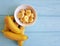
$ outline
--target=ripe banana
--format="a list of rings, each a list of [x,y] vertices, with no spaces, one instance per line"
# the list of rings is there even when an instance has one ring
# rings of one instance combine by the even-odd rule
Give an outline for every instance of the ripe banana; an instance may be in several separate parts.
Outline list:
[[[19,46],[23,46],[23,42],[25,41],[19,40],[18,39],[18,44]],[[20,33],[24,34],[24,30]],[[23,27],[20,28],[23,29]]]
[[[23,46],[24,41],[20,40],[19,42],[18,40],[18,46]]]
[[[22,31],[23,31],[26,29],[22,26],[17,24],[15,21],[13,16],[10,16],[11,18],[14,22],[14,23],[16,26],[17,27]]]
[[[15,22],[14,22],[17,27],[22,31],[21,34],[24,34],[24,27],[22,26],[18,27],[19,25]],[[17,41],[19,46],[22,46],[24,41],[20,40]],[[10,16],[13,21],[14,19],[14,17],[12,16]]]
[[[16,34],[12,32],[8,31],[10,30],[7,31],[3,30],[3,34],[8,38],[12,40],[23,40],[21,41],[26,40],[27,40],[28,37],[26,35],[20,34]]]
[[[26,40],[29,38],[25,35],[24,34],[24,27],[17,24],[13,16],[6,16],[5,19],[5,23],[4,30],[2,31],[4,35],[8,38],[12,40],[16,40],[18,42],[19,46],[22,46],[25,39]]]
[[[21,30],[17,27],[16,26],[11,18],[12,17],[6,16],[5,19],[6,26],[13,32],[16,33],[21,33]]]

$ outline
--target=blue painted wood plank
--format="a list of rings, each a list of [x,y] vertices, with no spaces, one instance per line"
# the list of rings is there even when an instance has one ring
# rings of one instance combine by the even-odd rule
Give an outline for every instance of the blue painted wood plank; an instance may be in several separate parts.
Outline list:
[[[28,46],[60,46],[60,39],[59,35],[60,37],[60,32],[57,32],[53,33],[31,33],[29,34],[28,32],[28,36],[32,36],[28,38],[30,39],[28,41],[30,42],[25,42],[25,45]],[[27,45],[27,43],[28,43],[28,44]]]
[[[18,46],[18,44],[14,41],[10,40],[3,36],[3,34],[1,32],[4,26],[4,16],[9,15],[13,15],[14,11],[16,7],[22,4],[28,4],[33,6],[36,10],[38,17],[36,22],[33,26],[27,27],[26,28],[25,34],[28,35],[29,39],[24,43],[24,46],[60,46],[60,0],[0,0],[0,46]]]
[[[60,46],[60,32],[56,32],[52,33],[53,32],[49,33],[26,33],[26,36],[27,34],[29,38],[26,42],[25,40],[24,46]],[[0,33],[0,46],[18,46],[17,42],[10,40],[5,37],[4,37],[2,33]]]
[[[38,15],[43,16],[60,16],[60,0],[26,0],[28,1],[24,0],[20,1],[22,0],[12,0],[14,1],[10,0],[5,0],[7,1],[3,0],[5,1],[1,0],[0,1],[0,15],[9,15],[7,14],[12,15],[13,15],[14,11],[16,8],[18,6],[22,4],[27,4],[31,5],[35,8]]]
[[[30,32],[28,31],[34,32],[37,31],[35,32],[39,31],[37,32],[46,31],[60,31],[60,17],[39,17],[34,25],[26,28],[27,31]],[[29,29],[30,29],[31,30],[29,30]]]
[[[27,27],[26,28],[26,32],[41,32],[44,31],[42,32],[47,31],[60,31],[60,17],[38,17],[37,20],[34,25]],[[4,26],[4,17],[6,16],[0,16],[0,30],[2,30]]]

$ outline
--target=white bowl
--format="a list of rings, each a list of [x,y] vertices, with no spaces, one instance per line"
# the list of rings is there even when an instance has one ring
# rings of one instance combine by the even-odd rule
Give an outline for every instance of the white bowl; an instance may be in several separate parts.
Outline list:
[[[14,17],[17,23],[22,26],[29,26],[34,24],[36,20],[36,12],[34,8],[32,6],[28,5],[21,5],[17,7],[14,13]],[[33,13],[35,16],[34,22],[33,23],[25,24],[20,21],[17,17],[17,15],[21,9],[30,9]]]

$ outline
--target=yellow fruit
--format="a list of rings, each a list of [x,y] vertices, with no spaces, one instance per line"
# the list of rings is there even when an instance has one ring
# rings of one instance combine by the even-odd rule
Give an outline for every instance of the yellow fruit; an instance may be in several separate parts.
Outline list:
[[[14,20],[14,16],[10,16],[12,20]]]
[[[20,46],[23,46],[24,41],[18,41],[18,45]]]
[[[23,14],[26,12],[24,11],[26,10],[22,9],[21,8],[20,13],[24,13]]]
[[[35,14],[31,13],[30,17],[34,17],[34,15]]]
[[[14,23],[14,17],[12,15],[11,17],[7,16],[5,18],[5,26],[3,31],[2,31],[4,35],[8,38],[12,40],[16,40],[18,42],[19,46],[22,46],[25,39],[26,40],[29,38],[25,35],[24,34],[24,27],[23,26],[19,26],[15,21]]]
[[[22,26],[21,25],[20,30],[24,31],[26,29]]]
[[[31,10],[27,9],[26,11],[26,15],[29,15],[30,17],[31,13]]]
[[[19,20],[23,23],[25,23],[24,17]]]
[[[17,17],[20,18],[21,18],[25,15],[22,13],[18,13]]]
[[[20,40],[18,40],[18,44],[19,46],[23,46],[24,41]],[[24,34],[24,30],[20,33]],[[24,28],[22,27],[21,27],[22,29]]]
[[[6,31],[4,29],[3,33],[6,37],[12,40],[23,40],[21,41],[26,40],[27,40],[28,37],[26,35],[20,34],[16,34],[12,32],[8,31],[10,30]]]
[[[26,40],[29,38],[25,35],[24,34],[24,27],[17,24],[13,16],[8,17],[10,16],[6,16],[5,19],[5,23],[4,30],[2,30],[2,31],[5,37],[6,36],[8,38],[12,40],[16,40],[18,42],[19,46],[22,46],[25,39]]]
[[[12,32],[17,33],[21,33],[21,30],[17,27],[16,26],[12,20],[9,16],[6,16],[5,19],[5,23],[6,25]]]
[[[30,17],[31,14],[30,13],[26,13],[26,15],[24,15]]]
[[[17,27],[22,31],[24,31],[24,27],[20,25],[15,22],[14,22],[16,26]],[[14,17],[13,16],[9,16],[13,19],[11,20],[14,20]]]
[[[5,23],[4,30],[7,30],[7,27]]]
[[[28,22],[29,17],[28,16],[24,16],[23,20],[26,22]]]
[[[29,22],[33,22],[34,18],[33,20],[33,17],[30,17],[29,20]]]

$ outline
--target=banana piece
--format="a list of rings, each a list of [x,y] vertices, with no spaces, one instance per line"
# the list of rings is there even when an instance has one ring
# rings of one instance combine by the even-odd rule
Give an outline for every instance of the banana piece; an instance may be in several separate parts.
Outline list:
[[[34,17],[34,15],[35,14],[31,13],[30,17]]]
[[[25,41],[19,40],[17,41],[19,46],[23,46],[23,42]],[[24,34],[24,27],[22,26],[21,25],[19,29],[22,30],[21,33],[22,34]],[[17,27],[18,27],[18,24],[15,22],[14,22]],[[12,15],[11,17],[12,21],[14,18]]]
[[[8,38],[12,40],[18,40],[16,41],[20,40],[24,41],[22,40],[27,40],[28,37],[25,35],[21,34],[17,34],[13,33],[8,30],[7,31],[3,30],[3,34]]]
[[[31,10],[27,9],[26,11],[26,15],[29,16],[31,15]]]
[[[17,41],[19,46],[23,46],[24,41],[20,40]],[[21,34],[24,34],[24,27],[22,26],[21,25],[19,29],[22,30]],[[14,19],[13,15],[12,17],[11,15],[12,21]],[[18,28],[18,25],[15,21],[15,24]]]
[[[23,46],[24,41],[20,40],[19,42],[18,40],[18,46]]]
[[[26,12],[24,11],[26,10],[22,9],[21,8],[20,13],[24,13],[23,14]]]
[[[24,17],[24,13],[18,13],[17,17],[19,18],[23,18]]]
[[[17,27],[22,31],[26,30],[24,28],[24,27],[19,25],[15,22],[14,22]],[[10,16],[13,21],[14,19],[14,17],[12,16]],[[19,26],[20,26],[20,27],[19,28]]]
[[[5,20],[6,25],[12,32],[17,33],[21,33],[21,30],[17,27],[16,26],[12,20],[11,17],[7,16],[6,15]]]
[[[29,20],[29,22],[33,22],[34,21],[33,17],[30,17]]]
[[[18,44],[19,46],[23,46],[24,41],[20,40],[18,40]],[[20,33],[24,34],[24,30],[22,30],[22,32]],[[23,29],[24,28],[22,27],[19,29]]]
[[[28,16],[24,16],[22,19],[23,21],[21,22],[25,23],[28,22],[29,17]]]
[[[13,21],[14,17],[15,16],[10,16]]]
[[[8,38],[12,40],[16,40],[18,42],[19,46],[22,46],[24,41],[22,40],[27,40],[28,38],[28,37],[24,35],[24,27],[20,26],[20,27],[18,27],[19,25],[14,21],[14,17],[12,16],[8,17],[10,16],[6,16],[5,19],[5,23],[6,23],[3,31],[2,31],[4,35]],[[11,31],[9,31],[10,28]],[[13,32],[14,32],[14,33],[13,34]]]

